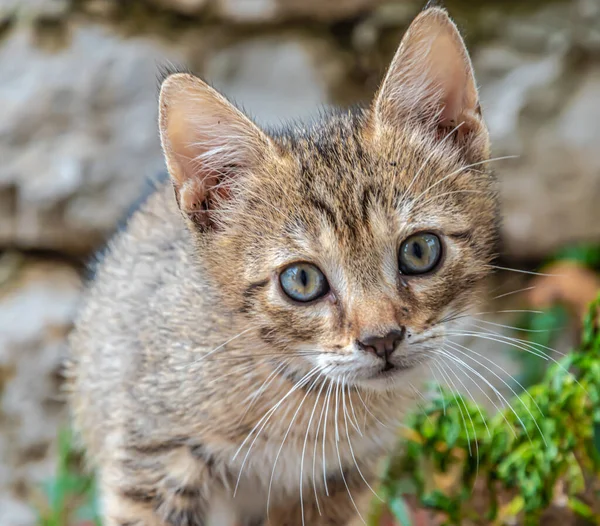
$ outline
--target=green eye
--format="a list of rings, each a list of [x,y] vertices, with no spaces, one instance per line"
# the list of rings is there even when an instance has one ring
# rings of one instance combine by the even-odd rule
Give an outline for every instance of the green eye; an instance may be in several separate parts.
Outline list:
[[[422,274],[430,271],[435,268],[441,259],[442,249],[440,239],[435,235],[431,233],[420,233],[412,236],[405,240],[400,247],[399,256],[399,265],[400,271],[404,274],[411,275]]]
[[[314,265],[307,263],[298,263],[288,266],[280,275],[280,283],[283,290],[291,299],[300,302],[309,302],[318,298],[324,295],[328,292],[329,288],[328,282],[322,272]]]

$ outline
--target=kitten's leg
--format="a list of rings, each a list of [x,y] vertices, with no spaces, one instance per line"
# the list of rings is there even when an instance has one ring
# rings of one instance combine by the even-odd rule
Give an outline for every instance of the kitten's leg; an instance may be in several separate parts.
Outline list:
[[[208,492],[214,489],[217,484],[212,477],[210,466],[186,447],[182,446],[169,451],[152,452],[139,450],[133,454],[131,450],[121,453],[109,464],[104,464],[100,474],[100,486],[102,502],[103,519],[105,526],[208,526],[210,513]]]
[[[128,490],[125,489],[126,484],[123,485],[107,482],[102,474],[100,484],[100,491],[102,524],[105,526],[166,526],[159,519],[154,510],[153,498],[148,495],[136,495],[128,494]],[[113,474],[118,477],[116,470]]]

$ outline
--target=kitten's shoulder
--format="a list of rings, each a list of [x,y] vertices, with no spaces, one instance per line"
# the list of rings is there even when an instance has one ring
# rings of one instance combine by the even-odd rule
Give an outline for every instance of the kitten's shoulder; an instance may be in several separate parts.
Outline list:
[[[199,264],[197,248],[176,204],[172,186],[170,180],[158,181],[110,240],[102,254],[97,259],[93,276],[88,282],[79,314],[78,329],[84,324],[89,324],[88,331],[105,333],[107,325],[114,327],[110,330],[133,335],[148,325],[157,324],[160,317],[161,308],[190,302],[189,298],[194,298],[194,307],[202,309],[202,304],[210,300],[206,292],[207,284]]]
[[[97,253],[90,267],[89,282],[100,279],[105,268],[115,265],[121,268],[134,265],[139,257],[148,258],[154,257],[157,264],[182,257],[189,249],[190,237],[176,204],[171,182],[166,175],[146,181],[145,187],[122,219],[116,231],[102,250]]]

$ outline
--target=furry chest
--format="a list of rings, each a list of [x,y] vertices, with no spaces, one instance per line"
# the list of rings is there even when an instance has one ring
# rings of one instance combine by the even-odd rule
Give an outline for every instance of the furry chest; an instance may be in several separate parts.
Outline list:
[[[291,498],[306,502],[327,499],[328,494],[341,488],[345,491],[351,478],[366,489],[371,482],[377,462],[395,441],[396,435],[392,430],[381,427],[360,430],[343,425],[329,426],[324,435],[312,438],[303,433],[287,437],[284,443],[281,438],[270,440],[257,447],[248,447],[240,450],[234,461],[230,462],[227,493],[232,505],[244,516],[248,514],[266,514],[267,510]]]

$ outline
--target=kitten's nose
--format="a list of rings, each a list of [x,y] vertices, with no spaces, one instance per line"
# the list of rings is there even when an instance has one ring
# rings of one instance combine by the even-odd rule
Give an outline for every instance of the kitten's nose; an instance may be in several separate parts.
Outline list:
[[[405,329],[403,328],[399,330],[392,330],[384,336],[371,336],[358,341],[358,346],[365,351],[371,352],[382,358],[388,358],[394,351],[399,343],[404,339],[405,333]]]

